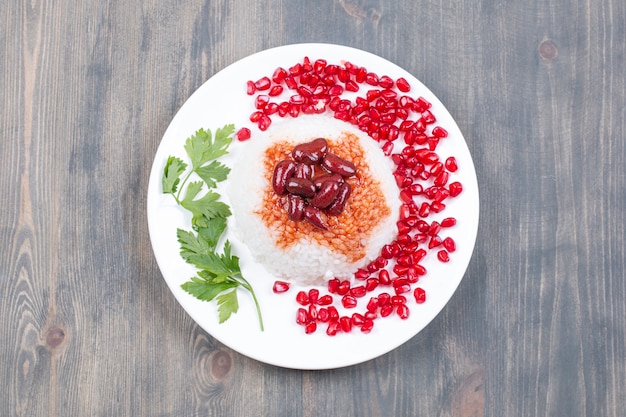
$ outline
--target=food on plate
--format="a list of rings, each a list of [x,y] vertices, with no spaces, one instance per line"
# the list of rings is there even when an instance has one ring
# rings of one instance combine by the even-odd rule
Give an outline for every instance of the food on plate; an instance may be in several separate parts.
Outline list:
[[[230,177],[229,192],[234,218],[234,233],[244,242],[258,262],[277,278],[305,285],[323,285],[331,278],[350,278],[355,270],[375,259],[384,244],[393,239],[399,206],[398,189],[392,174],[392,163],[364,133],[332,118],[320,115],[296,121],[288,121],[247,143],[242,149]]]

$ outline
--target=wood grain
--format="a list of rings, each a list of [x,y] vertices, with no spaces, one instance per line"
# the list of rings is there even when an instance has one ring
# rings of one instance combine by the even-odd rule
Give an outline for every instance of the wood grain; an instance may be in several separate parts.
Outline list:
[[[621,416],[626,408],[626,312],[624,272],[626,268],[626,104],[626,6],[622,0],[528,2],[462,1],[458,2],[357,0],[272,2],[215,0],[78,2],[37,0],[8,3],[0,20],[0,134],[0,356],[0,416],[198,416],[203,415],[340,416]],[[193,91],[212,75],[242,57],[273,46],[308,41],[337,43],[364,49],[391,60],[417,76],[445,103],[464,133],[476,164],[481,194],[481,224],[474,256],[461,286],[445,309],[423,332],[393,352],[358,366],[321,372],[303,372],[267,366],[231,351],[198,328],[172,297],[153,259],[145,215],[147,180],[154,153],[171,118]]]

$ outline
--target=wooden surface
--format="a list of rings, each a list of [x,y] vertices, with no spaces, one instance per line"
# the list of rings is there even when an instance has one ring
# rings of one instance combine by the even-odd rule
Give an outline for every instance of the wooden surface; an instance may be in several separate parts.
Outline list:
[[[626,409],[626,247],[625,243],[626,203],[626,6],[622,0],[540,2],[367,0],[265,2],[246,1],[66,1],[6,1],[0,19],[0,249],[0,415],[5,416],[557,416],[623,416]],[[475,161],[481,194],[481,220],[475,253],[462,284],[446,308],[424,331],[390,354],[360,365],[331,371],[303,372],[267,366],[231,351],[199,329],[173,298],[160,274],[151,250],[146,221],[147,178],[156,148],[173,115],[195,89],[216,72],[244,56],[277,45],[310,41],[340,43],[373,52],[402,66],[426,84],[446,105],[463,131]]]

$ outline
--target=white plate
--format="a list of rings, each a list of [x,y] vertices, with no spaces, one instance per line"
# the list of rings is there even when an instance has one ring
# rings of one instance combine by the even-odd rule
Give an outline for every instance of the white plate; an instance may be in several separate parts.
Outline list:
[[[147,209],[150,237],[157,262],[165,280],[177,300],[193,319],[212,336],[227,346],[244,355],[269,364],[296,369],[330,369],[361,363],[389,352],[419,333],[444,307],[459,285],[471,258],[477,233],[479,208],[478,187],[472,159],[462,134],[451,116],[435,95],[413,76],[389,61],[361,50],[330,44],[295,44],[262,51],[236,62],[210,78],[190,97],[175,116],[165,133],[156,154],[149,181]],[[200,128],[214,130],[228,123],[251,127],[253,135],[258,132],[248,118],[254,108],[253,99],[246,94],[245,81],[270,76],[278,66],[287,68],[302,60],[305,55],[313,60],[322,58],[337,65],[346,60],[382,75],[386,74],[393,78],[404,77],[411,85],[411,97],[421,96],[430,101],[438,124],[448,130],[449,136],[440,143],[437,152],[440,156],[455,155],[460,168],[453,178],[463,183],[463,193],[454,199],[446,200],[447,206],[441,217],[456,217],[457,225],[445,232],[456,240],[457,249],[451,256],[450,262],[444,264],[436,260],[434,251],[423,263],[429,271],[418,284],[427,291],[427,302],[418,306],[409,294],[410,317],[404,321],[395,316],[377,320],[372,333],[364,334],[357,330],[332,337],[326,335],[323,327],[313,334],[306,336],[302,326],[295,324],[295,315],[298,305],[294,299],[299,288],[293,285],[288,293],[277,295],[272,292],[273,279],[245,253],[240,253],[242,270],[254,288],[261,306],[266,331],[260,331],[252,299],[246,292],[239,292],[240,311],[223,324],[218,323],[215,303],[202,302],[183,291],[180,285],[195,275],[195,269],[181,260],[176,234],[176,228],[190,229],[190,216],[175,204],[171,196],[161,193],[161,178],[164,165],[170,154],[185,159],[184,141]],[[234,140],[226,163],[231,164],[241,146],[245,145]],[[282,121],[276,114],[271,129]],[[235,237],[229,234],[235,248],[240,247]]]

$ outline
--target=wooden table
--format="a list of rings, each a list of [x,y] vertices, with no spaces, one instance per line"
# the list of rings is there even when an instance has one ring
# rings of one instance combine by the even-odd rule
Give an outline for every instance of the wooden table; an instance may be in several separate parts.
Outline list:
[[[357,0],[272,2],[252,1],[33,1],[8,1],[0,27],[0,159],[0,248],[0,416],[320,416],[622,416],[626,407],[626,283],[626,169],[626,6],[622,0],[589,3],[561,0],[550,2],[433,2]],[[393,61],[419,78],[442,100],[458,122],[474,158],[481,194],[481,220],[475,253],[461,286],[443,312],[422,332],[391,353],[360,365],[329,371],[296,371],[265,365],[229,350],[202,331],[176,302],[159,273],[150,245],[145,215],[148,175],[157,146],[174,113],[205,80],[234,61],[265,48],[299,42],[330,42],[361,48]]]

